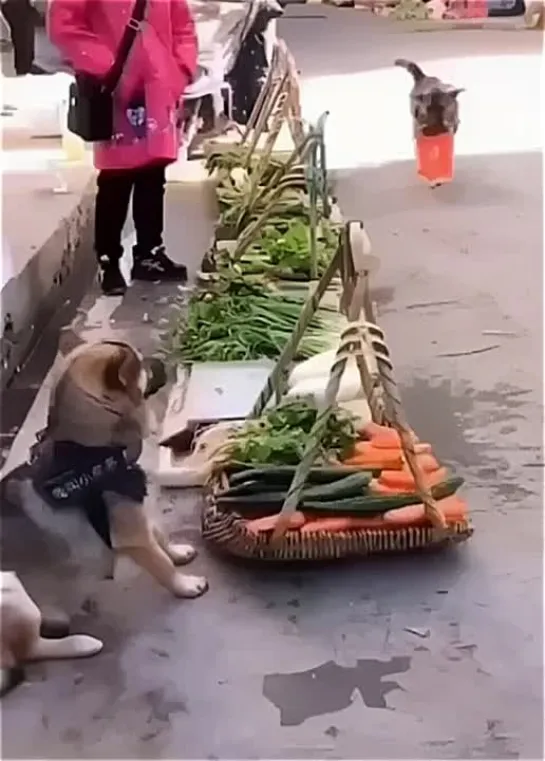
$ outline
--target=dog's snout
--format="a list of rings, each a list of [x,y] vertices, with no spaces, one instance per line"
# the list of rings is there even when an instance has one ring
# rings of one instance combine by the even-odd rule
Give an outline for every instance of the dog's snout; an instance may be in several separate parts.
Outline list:
[[[155,358],[144,358],[143,362],[143,366],[146,372],[147,378],[147,384],[144,393],[146,398],[158,392],[161,388],[165,386],[167,381],[167,373],[165,364],[160,359],[153,357]]]

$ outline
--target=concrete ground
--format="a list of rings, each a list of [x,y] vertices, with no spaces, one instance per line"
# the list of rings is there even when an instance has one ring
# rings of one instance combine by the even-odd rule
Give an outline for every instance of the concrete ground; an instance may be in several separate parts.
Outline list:
[[[77,561],[86,544],[74,538],[71,557],[61,540],[48,541],[13,517],[3,523],[4,567],[16,567],[37,599],[61,596],[80,630],[105,638],[104,654],[85,662],[47,664],[29,668],[29,682],[2,701],[4,758],[415,758],[543,758],[542,303],[542,199],[539,64],[540,40],[531,33],[473,31],[409,35],[360,11],[293,7],[280,27],[301,68],[306,112],[331,111],[328,134],[329,163],[336,172],[339,201],[347,217],[364,218],[382,263],[376,290],[381,326],[386,330],[409,418],[421,437],[432,442],[439,456],[465,477],[476,533],[470,544],[452,553],[365,562],[317,569],[249,568],[215,559],[203,548],[195,567],[209,574],[211,591],[198,602],[174,602],[145,578],[126,568],[117,584],[98,580],[98,563]],[[461,98],[462,116],[455,183],[433,191],[417,183],[412,159],[407,102],[410,79],[390,64],[397,56],[413,57],[431,71],[469,89]],[[131,290],[123,302],[90,296],[65,338],[126,335],[142,345],[155,342],[173,293]],[[169,247],[175,257],[198,259],[210,234],[209,220],[169,190]],[[163,493],[159,504],[170,527],[199,543],[198,498]],[[24,456],[26,443],[43,416],[45,385],[11,454],[12,465]]]

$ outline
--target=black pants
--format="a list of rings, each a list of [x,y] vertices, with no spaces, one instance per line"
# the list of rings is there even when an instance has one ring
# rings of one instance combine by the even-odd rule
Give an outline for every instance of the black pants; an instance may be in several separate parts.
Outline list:
[[[266,57],[265,33],[271,20],[280,17],[283,13],[263,6],[257,13],[252,26],[241,45],[233,67],[227,76],[227,80],[232,87],[233,95],[233,117],[238,124],[246,125],[260,93],[267,74],[269,64]]]
[[[488,17],[512,17],[524,15],[526,7],[524,0],[515,0],[515,2],[507,4],[507,7],[501,7],[489,8],[488,13]]]
[[[28,0],[7,0],[0,5],[3,15],[9,27],[14,51],[14,67],[17,75],[24,75],[29,73],[34,62],[35,50],[35,39],[36,11]]]
[[[155,248],[163,245],[164,209],[164,199],[166,178],[164,165],[152,165],[141,168],[128,170],[103,170],[99,172],[97,183],[98,187],[95,208],[95,251],[100,262],[119,260],[123,254],[122,233],[127,217],[132,193],[132,213],[136,234],[136,247],[134,251],[134,258],[146,258]]]

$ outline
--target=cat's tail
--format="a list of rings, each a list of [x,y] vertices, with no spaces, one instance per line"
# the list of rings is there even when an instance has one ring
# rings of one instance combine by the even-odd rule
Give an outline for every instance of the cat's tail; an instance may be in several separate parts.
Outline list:
[[[31,651],[27,656],[27,660],[41,660],[64,659],[90,657],[101,651],[103,647],[102,641],[88,635],[71,635],[57,639],[47,639],[42,637],[38,638],[32,647]]]
[[[394,65],[404,68],[411,74],[416,82],[418,82],[425,78],[425,74],[423,71],[417,64],[406,59],[395,59]]]

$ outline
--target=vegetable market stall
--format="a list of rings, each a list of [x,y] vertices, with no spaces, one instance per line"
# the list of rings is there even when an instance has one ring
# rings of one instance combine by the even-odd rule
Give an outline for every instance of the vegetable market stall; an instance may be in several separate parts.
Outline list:
[[[234,556],[270,561],[300,561],[339,558],[385,552],[406,551],[448,545],[466,540],[473,534],[466,503],[457,494],[464,481],[437,463],[429,443],[421,442],[407,424],[393,375],[393,367],[384,335],[376,323],[369,293],[369,271],[364,257],[355,258],[346,231],[335,259],[343,275],[343,307],[349,319],[334,356],[322,404],[314,398],[287,400],[283,398],[282,359],[278,362],[249,419],[231,433],[215,454],[213,470],[207,482],[202,534],[217,549]],[[355,362],[372,418],[363,422],[341,408],[337,399],[342,377],[350,360]],[[270,409],[267,405],[274,393],[280,401]],[[374,355],[376,371],[368,359]]]
[[[274,364],[246,419],[225,418],[201,432],[195,424],[192,457],[199,460],[185,486],[204,485],[203,536],[213,547],[235,556],[265,560],[310,560],[439,546],[466,540],[472,533],[466,504],[457,493],[464,480],[438,464],[429,444],[419,441],[405,420],[384,335],[377,322],[370,294],[370,276],[378,265],[362,222],[343,223],[333,212],[325,162],[324,115],[316,125],[305,125],[300,117],[293,60],[284,44],[279,40],[267,83],[238,145],[211,143],[206,151],[208,170],[215,174],[220,216],[215,243],[205,256],[187,320],[174,326],[167,338],[167,350],[178,363],[248,363],[266,359]],[[295,147],[290,151],[274,151],[278,135],[287,124]]]
[[[273,56],[273,67],[249,126],[237,145],[214,140],[208,148],[207,166],[216,181],[220,215],[214,244],[205,256],[198,278],[198,291],[191,296],[187,315],[184,303],[166,336],[165,349],[175,363],[186,366],[206,362],[230,362],[275,359],[280,355],[298,321],[310,282],[321,274],[336,250],[339,225],[331,215],[331,205],[326,191],[323,140],[323,121],[305,131],[301,125],[294,83],[293,60],[284,44],[279,43]],[[303,359],[329,348],[338,339],[339,311],[326,305],[312,315],[304,340],[297,344],[297,358]],[[296,145],[290,152],[279,154],[274,150],[281,130],[287,125]],[[263,135],[262,150],[257,147]]]

